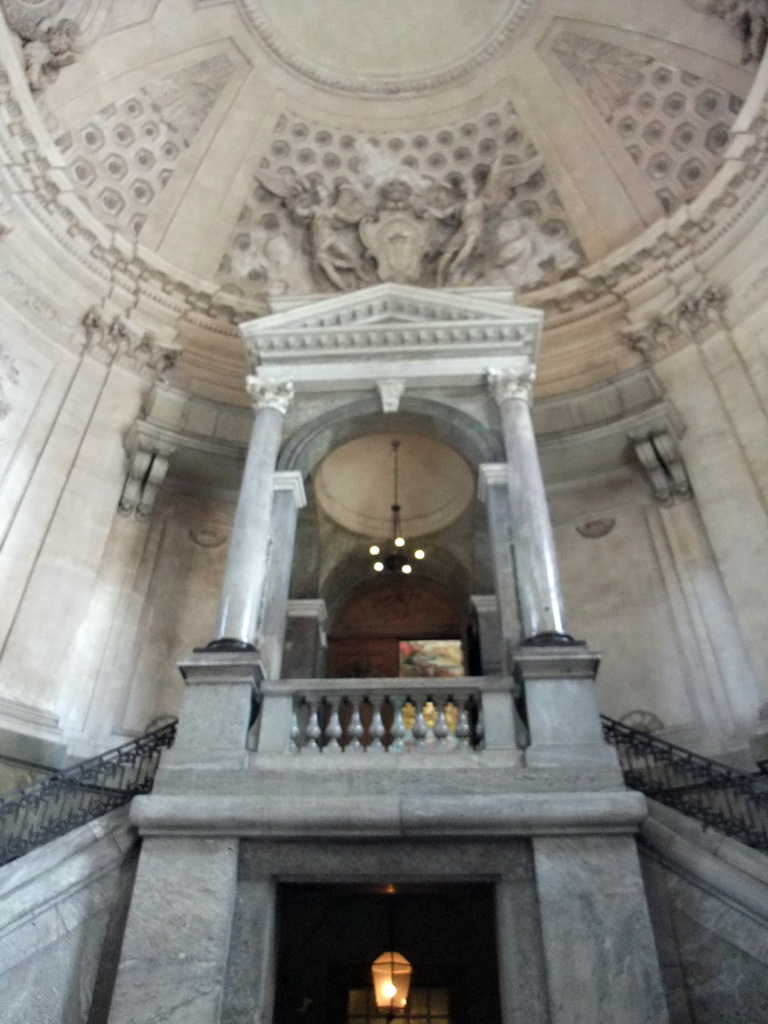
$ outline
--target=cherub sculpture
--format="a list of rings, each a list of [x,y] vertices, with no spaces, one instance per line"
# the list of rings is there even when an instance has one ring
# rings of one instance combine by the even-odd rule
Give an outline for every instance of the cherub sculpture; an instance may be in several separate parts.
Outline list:
[[[337,186],[332,192],[320,178],[310,180],[286,171],[281,176],[261,169],[255,174],[261,185],[272,194],[278,196],[294,219],[306,225],[310,252],[314,264],[333,286],[341,290],[348,290],[368,281],[369,277],[364,268],[360,252],[356,248],[353,240],[345,237],[344,228],[357,226],[367,211],[364,202],[350,185]]]

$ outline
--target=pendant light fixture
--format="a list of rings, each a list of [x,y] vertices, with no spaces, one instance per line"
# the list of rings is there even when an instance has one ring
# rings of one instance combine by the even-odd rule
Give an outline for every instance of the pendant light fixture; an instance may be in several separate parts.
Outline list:
[[[377,1009],[388,1021],[405,1016],[412,974],[412,965],[401,953],[395,951],[394,902],[394,886],[388,888],[387,909],[389,932],[389,950],[383,953],[374,960],[371,969],[374,997]]]
[[[406,541],[402,534],[401,519],[401,507],[399,503],[399,458],[400,440],[393,439],[391,443],[393,454],[393,502],[391,506],[392,519],[391,524],[391,537],[380,544],[376,542],[370,546],[369,553],[374,559],[372,566],[374,571],[401,572],[408,576],[413,570],[412,560],[423,560],[426,553],[421,549],[414,550],[411,556],[406,548]]]

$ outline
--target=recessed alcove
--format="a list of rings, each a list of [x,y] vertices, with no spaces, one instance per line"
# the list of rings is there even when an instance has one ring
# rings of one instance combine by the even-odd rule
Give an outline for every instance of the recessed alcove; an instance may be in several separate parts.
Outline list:
[[[371,962],[391,945],[411,963],[413,971],[407,1019],[422,1024],[460,1024],[500,1020],[493,886],[480,883],[425,883],[391,884],[379,882],[350,885],[284,884],[278,889],[277,920],[277,979],[274,1024],[291,1024],[298,1019],[318,1024],[365,1024],[385,1019],[371,1010]]]

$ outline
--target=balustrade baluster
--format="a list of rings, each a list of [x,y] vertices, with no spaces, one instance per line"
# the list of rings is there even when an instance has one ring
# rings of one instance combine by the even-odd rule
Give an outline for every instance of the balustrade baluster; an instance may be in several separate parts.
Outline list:
[[[418,699],[413,701],[415,712],[415,721],[412,730],[412,734],[414,742],[414,748],[419,749],[424,748],[426,744],[426,739],[429,731],[424,718],[424,701]]]
[[[382,753],[386,752],[383,740],[386,733],[386,729],[383,722],[381,711],[384,698],[376,698],[372,700],[373,714],[370,728],[371,742],[368,748],[369,752]]]
[[[290,753],[299,753],[301,748],[300,743],[301,731],[299,722],[298,709],[295,701],[292,716],[292,723],[290,733],[290,738],[288,748]]]
[[[364,734],[364,727],[361,718],[359,701],[353,700],[352,708],[353,707],[349,728],[350,741],[346,749],[350,753],[359,753],[365,751],[360,739]]]
[[[392,741],[389,750],[392,753],[402,753],[406,748],[406,738],[408,731],[405,726],[403,718],[403,710],[406,702],[401,698],[392,698],[391,702],[393,709],[392,736]]]
[[[472,745],[476,749],[481,746],[484,735],[484,720],[482,700],[478,699],[476,703],[472,701],[477,711],[474,729],[474,742]]]
[[[327,700],[330,710],[328,722],[325,732],[327,742],[323,752],[332,754],[341,753],[342,749],[340,741],[343,733],[339,713],[339,699]]]
[[[322,731],[319,720],[318,708],[317,704],[313,702],[310,706],[309,720],[306,728],[307,742],[305,749],[312,753],[319,753],[321,748],[318,742],[322,736]]]
[[[469,701],[465,699],[457,703],[458,717],[455,731],[456,743],[457,749],[465,749],[470,747],[470,724],[469,715],[467,710]]]
[[[434,734],[436,741],[436,749],[441,752],[445,752],[449,748],[448,739],[450,732],[445,714],[445,707],[451,698],[439,699],[434,703],[437,709],[437,716],[434,728]]]

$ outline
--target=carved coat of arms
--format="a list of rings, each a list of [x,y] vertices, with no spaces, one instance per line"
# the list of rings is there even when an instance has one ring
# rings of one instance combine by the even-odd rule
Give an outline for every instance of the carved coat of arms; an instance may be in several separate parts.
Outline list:
[[[375,215],[360,222],[359,233],[365,247],[375,260],[379,281],[416,284],[423,278],[423,262],[428,250],[431,233],[430,223],[425,218],[417,216],[411,205],[411,188],[406,182],[394,181],[380,189],[380,203]]]

